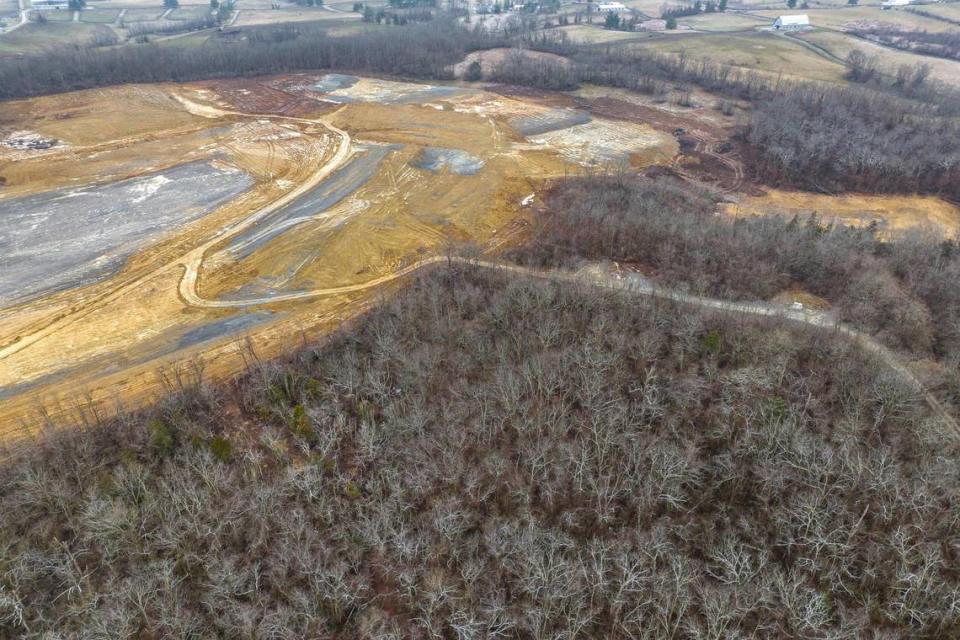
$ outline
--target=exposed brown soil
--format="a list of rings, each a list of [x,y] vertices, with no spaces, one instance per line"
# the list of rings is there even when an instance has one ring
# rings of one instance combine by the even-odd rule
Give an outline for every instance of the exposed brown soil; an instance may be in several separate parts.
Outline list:
[[[337,106],[321,102],[301,92],[290,90],[299,84],[304,76],[298,75],[290,75],[266,79],[239,79],[221,80],[197,84],[205,89],[215,92],[219,101],[233,110],[252,113],[298,116],[316,115],[333,110]]]

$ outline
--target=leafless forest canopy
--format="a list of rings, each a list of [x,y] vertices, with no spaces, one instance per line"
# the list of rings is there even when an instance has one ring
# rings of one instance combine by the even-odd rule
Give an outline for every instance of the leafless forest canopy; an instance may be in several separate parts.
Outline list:
[[[153,410],[80,433],[66,434],[0,470],[0,587],[0,622],[7,633],[34,638],[51,629],[66,637],[421,637],[606,638],[863,637],[869,632],[941,639],[960,633],[956,539],[960,533],[957,450],[927,428],[924,405],[888,373],[845,342],[776,325],[640,304],[633,298],[445,269],[421,279],[327,346],[307,349],[283,362],[254,363],[248,375],[232,387],[186,386]]]
[[[204,381],[201,365],[170,379],[170,394],[149,409],[42,436],[31,446],[6,453],[0,472],[0,638],[630,638],[960,638],[960,452],[922,398],[887,365],[831,332],[681,307],[644,298],[443,265],[384,296],[371,311],[327,342],[269,362],[248,351],[248,371],[229,384]],[[151,45],[75,50],[0,60],[0,100],[126,82],[180,81],[324,69],[443,81],[470,50],[517,45],[567,56],[566,64],[508,55],[491,80],[541,89],[569,89],[588,82],[662,96],[700,86],[747,113],[736,145],[758,181],[819,191],[924,192],[960,199],[960,101],[921,74],[852,66],[851,87],[798,86],[717,65],[623,47],[578,45],[521,28],[507,33],[469,32],[440,16],[436,20],[337,38],[309,25],[244,29],[244,41],[225,35],[196,50]],[[831,226],[816,218],[732,218],[717,215],[717,195],[658,170],[641,177],[623,173],[563,179],[547,192],[525,244],[504,257],[524,264],[562,268],[613,260],[669,287],[729,299],[767,299],[794,286],[829,302],[836,314],[909,357],[933,360],[944,372],[936,396],[960,404],[960,246],[925,230],[882,239],[878,229]]]
[[[514,259],[533,265],[566,266],[578,260],[612,259],[649,268],[660,283],[719,298],[768,299],[798,283],[802,288],[831,302],[842,319],[877,335],[889,345],[921,357],[942,358],[954,371],[960,363],[960,257],[956,242],[937,233],[920,230],[882,241],[873,227],[859,228],[826,224],[816,218],[755,217],[734,219],[717,215],[710,194],[670,178],[596,177],[565,181],[551,192],[546,213],[530,244],[513,252]],[[958,381],[951,380],[949,394],[954,401],[960,401]]]

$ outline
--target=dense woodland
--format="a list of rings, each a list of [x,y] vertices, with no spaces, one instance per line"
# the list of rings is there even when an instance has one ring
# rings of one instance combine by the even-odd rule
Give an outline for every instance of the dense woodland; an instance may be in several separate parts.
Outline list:
[[[798,86],[756,104],[749,123],[746,137],[752,148],[752,165],[757,176],[766,183],[785,184],[828,193],[848,190],[868,192],[934,192],[960,202],[960,122],[909,111],[895,98],[878,96],[861,90],[808,86]]]
[[[251,371],[233,387],[189,386],[147,413],[58,437],[0,469],[0,635],[22,637],[502,638],[955,637],[960,631],[958,451],[929,426],[923,404],[883,367],[844,342],[782,326],[637,303],[632,297],[445,269],[418,281],[326,347],[309,348],[281,363],[252,360]]]
[[[662,284],[720,298],[766,300],[795,285],[830,302],[841,318],[876,335],[890,345],[918,356],[942,359],[950,372],[960,367],[960,249],[955,240],[924,230],[881,240],[877,228],[830,227],[813,217],[804,220],[777,216],[738,218],[718,215],[710,194],[671,178],[596,177],[565,181],[556,187],[548,198],[548,209],[528,246],[513,251],[514,260],[539,266],[570,265],[579,259],[630,262],[645,268]],[[960,400],[960,385],[953,379],[947,392],[953,401]]]

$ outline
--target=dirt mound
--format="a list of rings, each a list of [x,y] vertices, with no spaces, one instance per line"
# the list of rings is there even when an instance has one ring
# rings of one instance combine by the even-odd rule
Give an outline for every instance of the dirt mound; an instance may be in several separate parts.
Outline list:
[[[452,70],[456,78],[463,79],[470,65],[474,62],[479,62],[481,69],[481,77],[485,79],[489,78],[494,68],[506,61],[512,56],[516,56],[525,60],[546,61],[560,64],[565,66],[570,64],[570,60],[562,56],[550,53],[508,48],[498,48],[480,51],[476,51],[469,54],[460,62],[453,66]]]

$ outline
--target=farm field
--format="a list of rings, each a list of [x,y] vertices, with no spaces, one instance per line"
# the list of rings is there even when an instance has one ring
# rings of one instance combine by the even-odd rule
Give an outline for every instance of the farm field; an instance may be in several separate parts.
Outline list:
[[[924,56],[887,47],[842,33],[829,31],[813,31],[797,37],[821,48],[844,60],[851,51],[856,49],[875,57],[882,68],[893,69],[900,65],[912,65],[925,64],[930,67],[930,77],[960,87],[960,62],[928,56]]]
[[[10,33],[0,34],[0,56],[27,53],[38,53],[50,48],[88,44],[98,28],[109,28],[103,25],[97,25],[81,22],[81,23],[52,21],[45,24],[28,24]]]
[[[785,36],[768,32],[759,32],[751,34],[711,34],[703,33],[678,35],[653,39],[646,42],[642,45],[658,52],[708,59],[714,62],[765,73],[830,82],[841,82],[845,71],[844,65],[807,48]]]
[[[784,9],[752,11],[754,15],[766,17],[771,23],[780,15],[798,13],[804,13],[808,15],[814,28],[843,29],[847,24],[860,21],[893,23],[903,28],[938,32],[956,30],[956,27],[942,21],[929,18],[905,11],[882,10],[880,7],[864,6],[836,9],[788,10]]]

